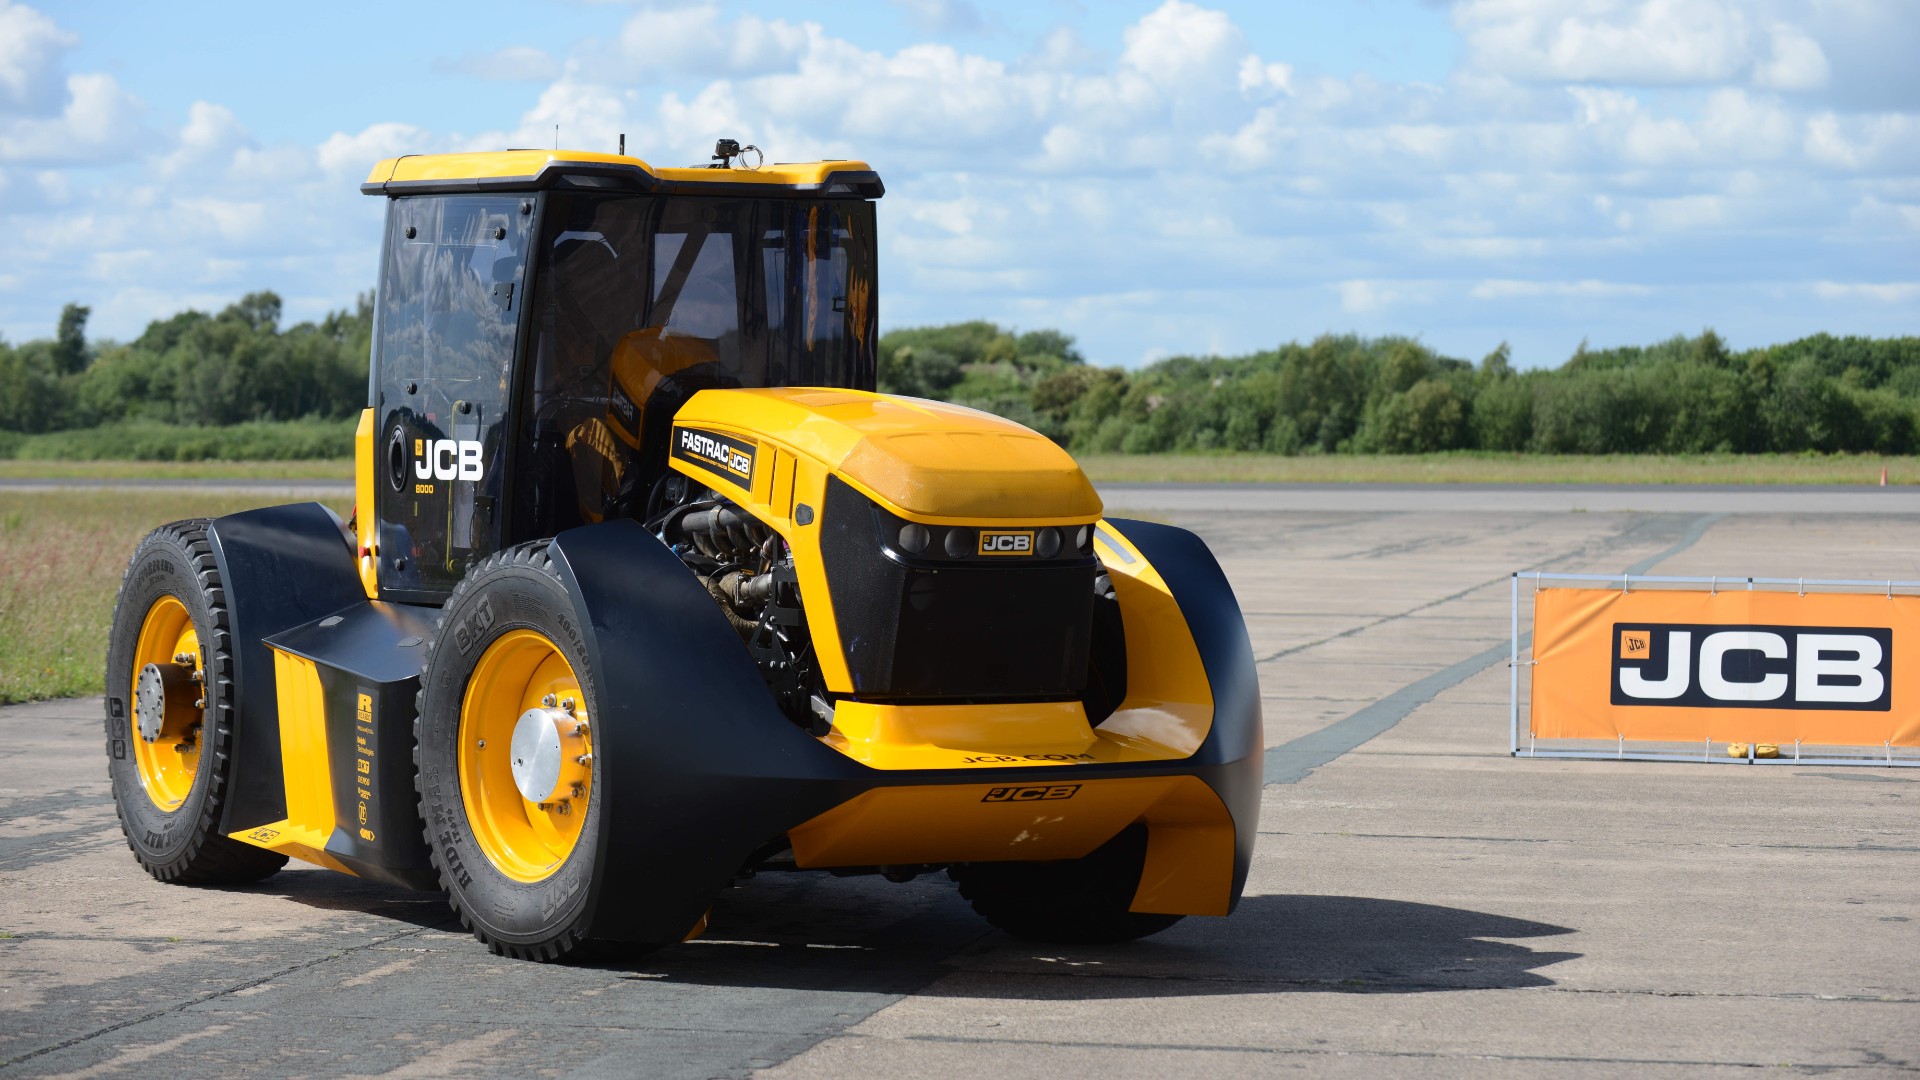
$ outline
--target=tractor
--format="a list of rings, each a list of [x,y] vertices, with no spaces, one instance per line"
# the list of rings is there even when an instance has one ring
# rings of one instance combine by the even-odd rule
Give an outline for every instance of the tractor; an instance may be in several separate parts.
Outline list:
[[[263,879],[294,859],[393,886],[444,893],[464,924],[496,954],[547,962],[604,943],[633,949],[669,945],[702,933],[717,894],[762,871],[825,871],[903,880],[944,871],[981,917],[1013,935],[1054,942],[1119,942],[1158,932],[1187,915],[1228,915],[1243,891],[1257,826],[1263,742],[1256,672],[1244,623],[1223,571],[1194,534],[1161,524],[1112,518],[1074,459],[1047,437],[998,416],[945,403],[876,393],[878,175],[862,161],[746,165],[727,141],[712,165],[671,169],[622,154],[533,150],[396,157],[379,163],[360,190],[386,201],[367,402],[355,432],[354,510],[347,521],[315,502],[162,525],[137,545],[120,586],[106,658],[105,747],[118,815],[136,860],[161,882],[229,884]]]

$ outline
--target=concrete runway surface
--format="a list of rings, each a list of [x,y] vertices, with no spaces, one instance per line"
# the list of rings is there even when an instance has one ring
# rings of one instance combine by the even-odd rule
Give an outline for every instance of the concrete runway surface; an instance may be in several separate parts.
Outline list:
[[[548,967],[497,959],[453,924],[439,899],[296,867],[248,889],[190,889],[153,883],[126,852],[107,793],[97,698],[0,709],[0,1075],[372,1076],[929,1077],[1246,1075],[1548,1077],[1794,1074],[1914,1075],[1920,1064],[1920,770],[1513,760],[1506,755],[1508,587],[1512,570],[1920,579],[1920,504],[1905,493],[1766,490],[1720,493],[1611,489],[1541,491],[1368,488],[1269,489],[1108,488],[1108,506],[1193,527],[1208,540],[1235,583],[1261,664],[1270,778],[1247,897],[1231,919],[1194,919],[1128,947],[1035,947],[987,930],[945,882],[764,874],[722,897],[706,938],[631,961]]]

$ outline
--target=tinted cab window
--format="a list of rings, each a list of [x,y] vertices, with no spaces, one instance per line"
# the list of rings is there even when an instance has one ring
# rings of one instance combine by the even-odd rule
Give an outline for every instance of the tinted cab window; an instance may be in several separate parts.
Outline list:
[[[391,201],[376,329],[378,383],[374,387],[381,589],[397,599],[434,599],[444,595],[472,562],[498,548],[502,489],[508,463],[508,392],[517,326],[523,309],[532,202],[520,196],[456,195],[400,198]]]

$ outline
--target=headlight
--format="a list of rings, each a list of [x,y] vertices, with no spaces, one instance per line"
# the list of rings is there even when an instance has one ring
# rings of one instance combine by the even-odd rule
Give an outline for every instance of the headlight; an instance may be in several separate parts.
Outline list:
[[[1035,548],[1038,556],[1044,559],[1054,558],[1060,551],[1062,542],[1059,530],[1054,528],[1044,528],[1039,530],[1035,539]]]
[[[898,534],[898,543],[900,548],[910,554],[919,554],[926,549],[930,541],[930,532],[925,526],[911,522],[902,526]]]

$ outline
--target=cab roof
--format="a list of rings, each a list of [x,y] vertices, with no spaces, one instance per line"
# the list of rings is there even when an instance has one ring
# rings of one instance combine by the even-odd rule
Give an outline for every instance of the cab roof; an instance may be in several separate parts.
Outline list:
[[[879,175],[866,162],[849,160],[770,164],[758,168],[658,167],[631,156],[572,150],[523,150],[404,156],[379,161],[360,188],[363,194],[397,196],[410,194],[527,191],[558,187],[618,190],[649,193],[872,199],[885,194]]]

